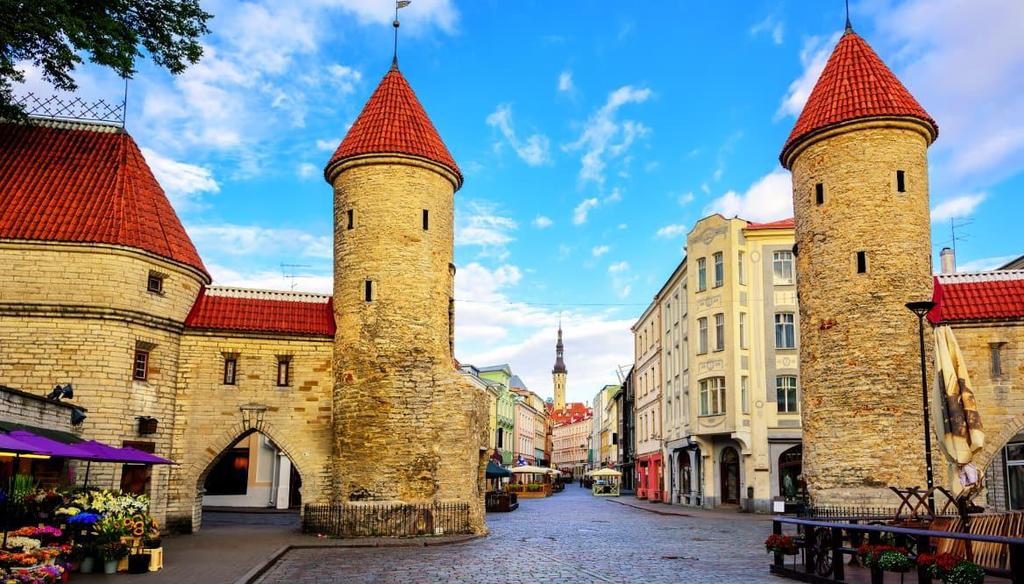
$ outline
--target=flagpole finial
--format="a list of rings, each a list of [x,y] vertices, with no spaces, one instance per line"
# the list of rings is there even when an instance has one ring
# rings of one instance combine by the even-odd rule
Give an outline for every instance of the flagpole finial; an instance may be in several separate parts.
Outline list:
[[[395,9],[395,17],[393,21],[394,33],[394,51],[393,56],[392,69],[397,69],[398,65],[397,54],[398,32],[400,26],[400,22],[398,18],[398,13],[399,9],[407,7],[410,3],[410,0],[396,0]]]
[[[849,0],[845,0],[846,15],[845,30],[848,33],[853,32],[853,29],[850,18]]]

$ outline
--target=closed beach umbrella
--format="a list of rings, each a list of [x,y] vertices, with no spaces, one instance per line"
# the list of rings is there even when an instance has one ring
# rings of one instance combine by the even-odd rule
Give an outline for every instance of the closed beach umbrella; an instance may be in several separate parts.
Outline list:
[[[950,326],[939,326],[934,329],[936,368],[935,396],[932,402],[932,415],[937,436],[947,457],[961,467],[970,463],[975,453],[983,448],[985,436],[973,389],[964,358]]]

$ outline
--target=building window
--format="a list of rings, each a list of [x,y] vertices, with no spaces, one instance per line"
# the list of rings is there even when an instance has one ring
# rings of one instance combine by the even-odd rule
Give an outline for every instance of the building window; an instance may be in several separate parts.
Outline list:
[[[741,376],[741,410],[743,414],[749,414],[749,380],[748,376]]]
[[[708,322],[706,317],[698,318],[698,354],[703,354],[707,353],[708,347]]]
[[[224,361],[224,365],[223,384],[228,385],[236,385],[237,365],[237,357],[233,355],[226,355]]]
[[[165,275],[155,272],[150,272],[147,281],[147,291],[159,294],[163,294]]]
[[[902,170],[897,170],[896,174],[897,186],[897,191],[903,193],[901,192],[905,192],[905,172]]]
[[[724,282],[724,261],[722,252],[717,252],[713,254],[714,276],[714,282],[713,286],[717,288],[722,286]]]
[[[739,348],[746,348],[746,312],[740,312],[739,317]]]
[[[773,281],[775,285],[792,285],[794,280],[793,276],[794,272],[793,267],[793,253],[790,251],[775,251],[773,254]]]
[[[725,347],[725,321],[723,313],[714,314],[716,342],[715,351],[723,351]]]
[[[354,210],[350,209],[346,211],[347,221],[347,229],[350,230],[354,229]]]
[[[698,281],[697,292],[702,292],[707,289],[706,266],[706,259],[702,257],[697,259],[697,271]]]
[[[429,229],[429,211],[425,209],[422,212],[422,229],[425,231]]]
[[[372,280],[366,280],[364,284],[364,298],[366,302],[371,302],[374,298],[374,284]]]
[[[1004,342],[997,342],[995,343],[990,343],[991,359],[991,372],[993,378],[999,378],[1003,376],[1002,357],[1002,349],[1005,344]]]
[[[795,348],[795,332],[794,313],[775,313],[775,344],[777,349],[791,349]]]
[[[745,261],[745,254],[743,251],[739,251],[738,254],[737,271],[737,275],[739,284],[744,285],[746,284],[744,259]]]
[[[132,377],[135,380],[146,381],[148,377],[148,366],[150,354],[149,350],[137,348],[134,354]]]
[[[290,386],[290,367],[291,357],[285,356],[279,356],[277,364],[277,386],[282,387]]]
[[[778,413],[796,413],[798,410],[797,397],[797,381],[795,376],[784,375],[786,376],[776,376],[777,403]]]
[[[815,199],[817,205],[822,205],[824,201],[824,192],[822,183],[817,183],[815,187]]]
[[[867,269],[866,252],[864,251],[858,251],[856,255],[857,269],[857,273],[866,273]]]
[[[725,413],[725,377],[713,377],[701,380],[699,381],[700,402],[700,411],[702,416],[713,415],[717,415]]]

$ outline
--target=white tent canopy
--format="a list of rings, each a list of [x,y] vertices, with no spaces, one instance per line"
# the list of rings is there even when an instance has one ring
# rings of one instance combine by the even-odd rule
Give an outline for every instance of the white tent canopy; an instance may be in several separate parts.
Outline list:
[[[512,473],[517,474],[548,474],[549,469],[531,465],[526,465],[522,466],[514,467],[510,469]]]
[[[622,473],[613,469],[608,468],[604,468],[599,470],[591,472],[591,476],[600,477],[621,477]]]

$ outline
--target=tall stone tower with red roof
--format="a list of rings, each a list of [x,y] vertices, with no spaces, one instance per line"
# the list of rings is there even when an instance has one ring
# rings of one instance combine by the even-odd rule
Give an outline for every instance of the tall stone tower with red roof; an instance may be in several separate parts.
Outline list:
[[[454,322],[453,197],[464,181],[459,169],[396,63],[386,74],[327,165],[324,176],[334,189],[335,243],[334,311],[336,320],[334,405],[335,461],[332,476],[336,502],[382,501],[412,503],[469,502],[475,530],[484,531],[482,478],[486,462],[487,412],[483,394],[463,381],[457,373],[453,355]]]
[[[931,297],[931,271],[927,148],[937,138],[938,126],[864,40],[848,27],[825,67],[779,157],[783,166],[792,171],[800,316],[800,365],[802,381],[803,471],[815,504],[892,503],[888,486],[925,486],[924,438],[921,414],[919,355],[916,318],[903,304]]]

